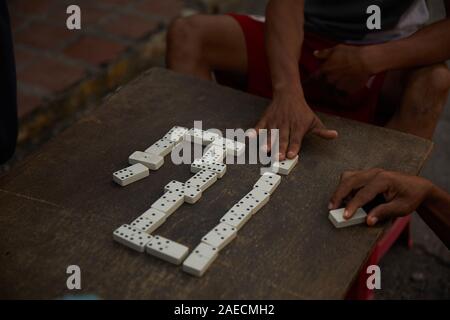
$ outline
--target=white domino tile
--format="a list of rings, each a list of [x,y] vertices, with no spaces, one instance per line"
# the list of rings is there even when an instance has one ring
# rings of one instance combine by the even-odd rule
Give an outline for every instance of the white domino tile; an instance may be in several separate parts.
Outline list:
[[[200,190],[204,191],[212,185],[217,181],[217,174],[211,171],[205,170],[201,170],[194,175],[188,180],[185,183],[193,186],[200,189]]]
[[[250,208],[252,213],[253,214],[257,213],[270,199],[270,195],[268,192],[256,189],[252,189],[248,194],[244,196],[238,204],[244,207],[245,208]]]
[[[130,248],[139,252],[144,252],[145,247],[147,243],[151,241],[153,237],[146,233],[138,229],[126,224],[124,224],[117,229],[113,232],[113,236],[114,240]]]
[[[221,250],[235,238],[237,234],[237,229],[225,223],[220,223],[209,232],[202,238],[202,242]]]
[[[203,275],[215,260],[218,256],[218,252],[217,248],[216,248],[204,243],[200,243],[191,253],[188,257],[184,260],[182,268],[185,272],[198,277],[204,276]]]
[[[359,208],[351,218],[347,220],[343,216],[345,208],[339,208],[341,209],[331,210],[329,213],[329,219],[333,224],[336,228],[341,228],[365,223],[367,215],[365,211],[361,208]]]
[[[205,161],[201,159],[196,159],[191,165],[191,171],[192,173],[196,173],[200,171],[205,170],[211,171],[217,174],[218,179],[222,178],[223,176],[226,172],[226,166],[225,164],[217,163],[212,163]]]
[[[270,194],[267,192],[254,189],[246,195],[237,203],[229,210],[226,213],[221,219],[220,221],[229,225],[237,229],[238,230],[242,228],[248,220],[262,208],[268,202],[270,198]]]
[[[167,218],[181,206],[184,202],[184,193],[180,192],[168,191],[167,192],[151,205],[151,207],[165,213]]]
[[[168,239],[161,236],[153,236],[152,240],[146,245],[146,252],[151,255],[171,263],[178,265],[182,262],[189,252],[189,248],[185,246],[174,241]]]
[[[162,138],[156,142],[151,146],[144,151],[147,153],[149,153],[157,155],[164,157],[171,152],[174,147],[177,143],[177,142],[164,138]]]
[[[125,186],[144,178],[148,176],[149,174],[149,169],[145,166],[139,163],[133,165],[113,173],[113,181],[122,186]]]
[[[206,131],[196,128],[191,128],[185,135],[185,140],[191,142],[196,143],[200,143],[204,145],[208,145],[216,139],[220,137],[217,133]]]
[[[173,180],[167,184],[164,188],[167,191],[179,192],[183,193],[184,197],[184,201],[191,204],[195,203],[200,199],[202,195],[202,191],[201,189],[194,186]]]
[[[197,128],[193,128],[189,129],[184,138],[185,140],[190,142],[195,143],[203,144],[203,133],[204,131]]]
[[[133,165],[139,163],[147,167],[151,170],[158,170],[164,163],[164,158],[158,155],[139,151],[135,151],[132,155],[129,156],[129,163]]]
[[[187,134],[188,130],[187,128],[178,126],[175,126],[167,132],[166,135],[164,135],[163,139],[169,140],[176,143],[180,142],[184,137]]]
[[[244,206],[244,204],[239,204],[234,205],[231,209],[227,211],[225,215],[221,218],[220,222],[225,223],[239,230],[249,221],[253,214],[253,208],[249,206]]]
[[[202,157],[201,159],[205,161],[206,162],[219,163],[223,163],[223,162],[227,155],[227,150],[223,147],[218,145],[210,144],[210,145],[206,147]]]
[[[293,159],[286,159],[282,161],[278,161],[272,164],[271,170],[275,173],[277,173],[281,175],[288,175],[297,164],[298,162],[299,157],[298,155]]]
[[[223,138],[219,137],[212,142],[212,144],[216,145],[221,146],[227,150],[227,153],[232,154],[235,156],[239,156],[245,152],[245,143],[240,142],[225,138]]]
[[[277,174],[267,172],[262,175],[254,185],[253,188],[256,189],[267,192],[271,194],[274,192],[279,185],[281,181],[281,176]]]
[[[145,212],[131,223],[131,227],[132,226],[149,234],[153,232],[163,224],[166,220],[166,214],[160,211],[153,208],[151,208]]]
[[[174,180],[173,180],[164,186],[164,190],[167,191],[182,192],[185,186],[185,184],[181,182]]]

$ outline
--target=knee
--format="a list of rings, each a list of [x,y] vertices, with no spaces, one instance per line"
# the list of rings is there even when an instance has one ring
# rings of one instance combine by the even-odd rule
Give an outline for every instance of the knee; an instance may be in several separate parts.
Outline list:
[[[195,16],[177,18],[170,23],[167,34],[167,49],[169,57],[172,56],[179,56],[184,58],[182,59],[189,59],[192,55],[200,50],[201,46],[201,33],[202,35],[201,20],[203,18],[199,15],[193,15]]]
[[[417,70],[412,76],[409,88],[409,97],[410,109],[414,115],[422,117],[428,116],[434,119],[438,118],[442,112],[444,106],[447,99],[448,92],[450,88],[450,72],[445,64],[440,64]]]
[[[413,81],[419,86],[427,89],[427,91],[436,94],[447,94],[450,88],[450,72],[448,68],[445,64],[439,64],[419,69],[413,77],[414,79]]]

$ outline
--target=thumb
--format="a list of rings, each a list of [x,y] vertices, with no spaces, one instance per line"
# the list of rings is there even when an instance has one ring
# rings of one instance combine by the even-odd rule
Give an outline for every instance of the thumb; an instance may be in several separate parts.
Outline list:
[[[327,59],[331,53],[333,49],[331,48],[327,48],[329,49],[319,50],[315,50],[314,52],[314,56],[319,59]]]
[[[315,126],[312,128],[311,133],[316,135],[322,138],[329,140],[334,139],[338,137],[338,132],[335,130],[331,130],[326,128],[322,122],[317,118],[317,122]]]

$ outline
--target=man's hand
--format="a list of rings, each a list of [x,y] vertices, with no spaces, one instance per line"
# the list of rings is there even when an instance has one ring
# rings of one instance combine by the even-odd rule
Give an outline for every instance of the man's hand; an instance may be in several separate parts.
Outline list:
[[[337,45],[336,47],[314,52],[314,55],[318,58],[324,60],[323,64],[314,76],[320,79],[322,78],[333,86],[339,91],[343,91],[347,93],[352,93],[361,89],[367,85],[370,78],[373,74],[370,70],[370,65],[366,62],[365,53],[365,47],[360,47],[345,45]]]
[[[431,191],[433,187],[431,182],[423,178],[392,172],[385,171],[381,169],[372,169],[361,171],[347,171],[342,174],[340,184],[331,199],[329,206],[330,210],[335,209],[340,207],[344,199],[351,197],[351,200],[347,204],[344,213],[344,218],[348,219],[353,216],[357,209],[372,201],[377,195],[381,194],[384,196],[386,203],[377,206],[368,213],[367,224],[371,226],[375,225],[378,221],[390,218],[408,215],[415,211],[422,203]]]
[[[258,123],[255,128],[257,132],[261,129],[279,129],[279,160],[283,160],[286,158],[293,158],[299,153],[303,138],[308,133],[312,133],[326,139],[333,139],[337,137],[337,132],[333,130],[328,130],[310,108],[307,104],[300,90],[276,95]],[[268,139],[267,147],[267,151],[269,151],[274,142]]]
[[[280,139],[280,150],[278,158],[284,160],[287,152],[289,158],[293,158],[298,154],[304,135],[310,131],[326,138],[334,138],[338,134],[334,131],[326,130],[321,122],[310,109],[305,100],[302,88],[298,63],[302,47],[304,34],[304,0],[269,0],[266,10],[265,39],[266,51],[270,72],[274,99],[255,128],[258,129],[279,129]],[[268,152],[273,144],[270,138],[267,146]]]

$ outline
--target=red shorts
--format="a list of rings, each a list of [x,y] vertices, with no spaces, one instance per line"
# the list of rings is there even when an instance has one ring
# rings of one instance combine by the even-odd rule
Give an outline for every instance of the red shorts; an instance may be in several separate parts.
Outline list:
[[[377,107],[378,99],[384,79],[384,74],[377,75],[373,77],[367,86],[357,92],[350,94],[342,94],[331,88],[320,81],[314,80],[309,80],[311,75],[318,69],[323,62],[314,56],[314,51],[333,47],[339,43],[311,33],[305,33],[299,65],[299,69],[305,97],[309,105],[315,110],[373,124],[377,123]],[[247,89],[249,93],[269,98],[272,98],[272,88],[270,75],[264,42],[264,22],[258,21],[248,16],[233,14],[228,14],[238,22],[241,27],[245,37],[248,59]]]

